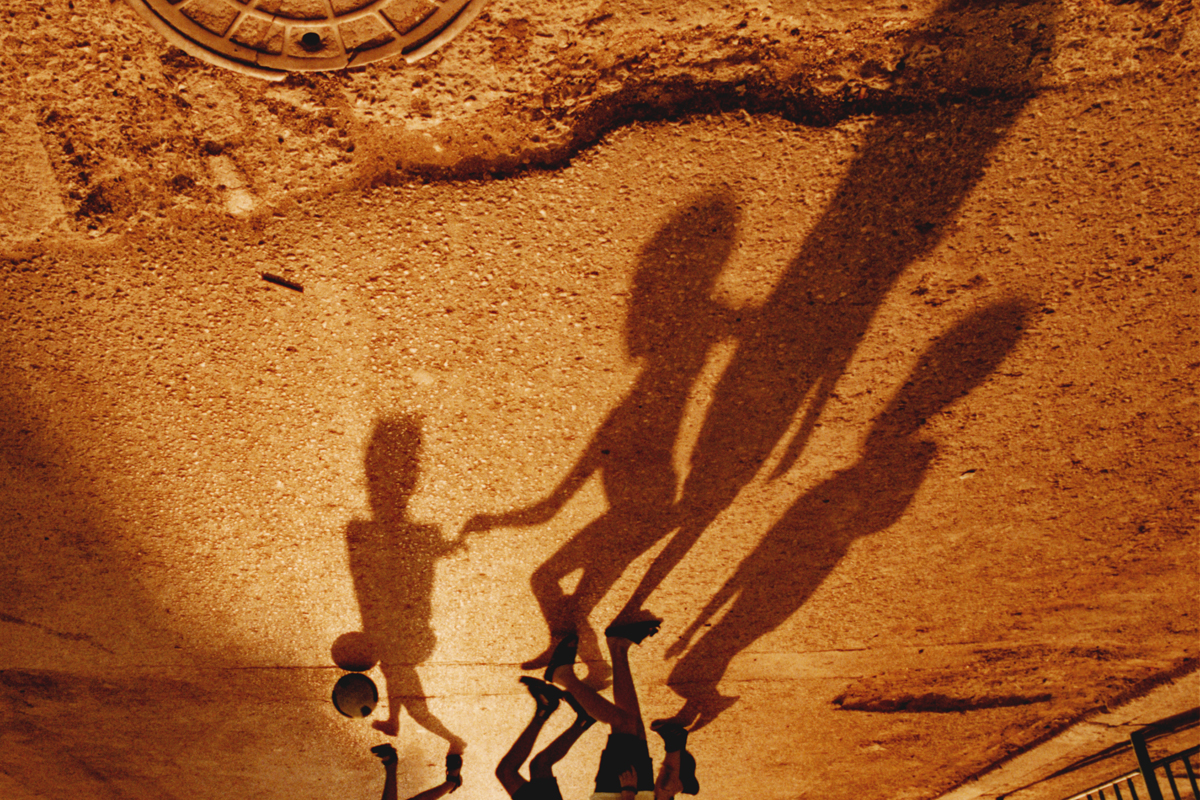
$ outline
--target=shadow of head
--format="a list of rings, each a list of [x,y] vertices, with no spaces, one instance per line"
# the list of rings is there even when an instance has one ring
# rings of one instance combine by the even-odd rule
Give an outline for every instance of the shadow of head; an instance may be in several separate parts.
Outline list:
[[[914,433],[926,420],[975,388],[997,369],[1019,340],[1031,310],[1031,304],[1023,299],[1009,299],[977,311],[960,321],[928,347],[919,359],[908,380],[878,419],[868,441],[870,445],[881,437],[899,437]]]
[[[396,518],[404,514],[419,479],[419,458],[421,446],[420,419],[414,415],[407,414],[382,418],[376,423],[367,445],[365,457],[365,471],[370,505],[376,518]]]
[[[342,669],[351,672],[364,672],[371,669],[379,660],[376,644],[366,633],[359,631],[343,633],[336,639],[331,647],[331,656],[335,664]]]
[[[696,334],[696,327],[706,325],[704,312],[711,307],[711,293],[716,280],[733,249],[739,212],[730,192],[723,188],[710,192],[673,213],[652,238],[641,248],[633,282],[626,336],[629,356],[637,358],[681,344]]]

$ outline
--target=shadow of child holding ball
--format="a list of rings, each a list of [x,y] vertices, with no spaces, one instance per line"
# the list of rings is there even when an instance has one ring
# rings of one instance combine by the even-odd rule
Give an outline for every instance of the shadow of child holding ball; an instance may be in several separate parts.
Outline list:
[[[332,648],[333,661],[347,670],[363,671],[378,663],[386,684],[384,693],[388,700],[389,719],[374,722],[375,729],[394,737],[399,731],[399,711],[402,706],[416,723],[449,743],[451,753],[461,753],[466,744],[431,712],[416,668],[431,655],[437,641],[431,625],[431,602],[436,561],[454,552],[458,545],[444,541],[438,526],[416,523],[407,517],[407,506],[418,482],[421,439],[419,419],[409,414],[378,420],[366,448],[365,467],[372,519],[351,521],[345,533],[350,567],[362,620],[362,631],[340,636]]]

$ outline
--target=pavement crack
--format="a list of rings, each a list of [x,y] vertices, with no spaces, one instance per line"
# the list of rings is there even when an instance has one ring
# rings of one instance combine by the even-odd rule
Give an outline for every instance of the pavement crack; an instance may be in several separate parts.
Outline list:
[[[0,622],[31,627],[56,638],[68,641],[82,642],[109,654],[114,654],[112,650],[98,643],[94,638],[87,634],[60,631],[38,623],[27,621],[5,613],[0,613]]]

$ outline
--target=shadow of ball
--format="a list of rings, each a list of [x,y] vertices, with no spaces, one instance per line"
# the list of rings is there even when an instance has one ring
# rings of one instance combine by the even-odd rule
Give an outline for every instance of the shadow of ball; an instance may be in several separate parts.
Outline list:
[[[365,675],[356,672],[342,676],[335,685],[332,695],[332,699],[335,706],[342,715],[353,718],[363,718],[369,716],[377,705],[378,699],[378,690],[373,681]]]
[[[350,632],[341,635],[336,639],[331,648],[331,655],[335,664],[342,669],[351,672],[364,672],[372,668],[378,661],[372,641],[364,632]]]

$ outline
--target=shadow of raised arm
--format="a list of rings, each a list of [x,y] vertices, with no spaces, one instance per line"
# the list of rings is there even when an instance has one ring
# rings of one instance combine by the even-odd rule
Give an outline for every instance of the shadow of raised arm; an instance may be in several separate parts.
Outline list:
[[[552,519],[579,490],[600,465],[596,457],[597,445],[593,442],[577,463],[552,492],[532,505],[497,514],[480,513],[473,516],[465,523],[459,535],[460,543],[468,536],[504,527],[527,527],[542,524]]]

